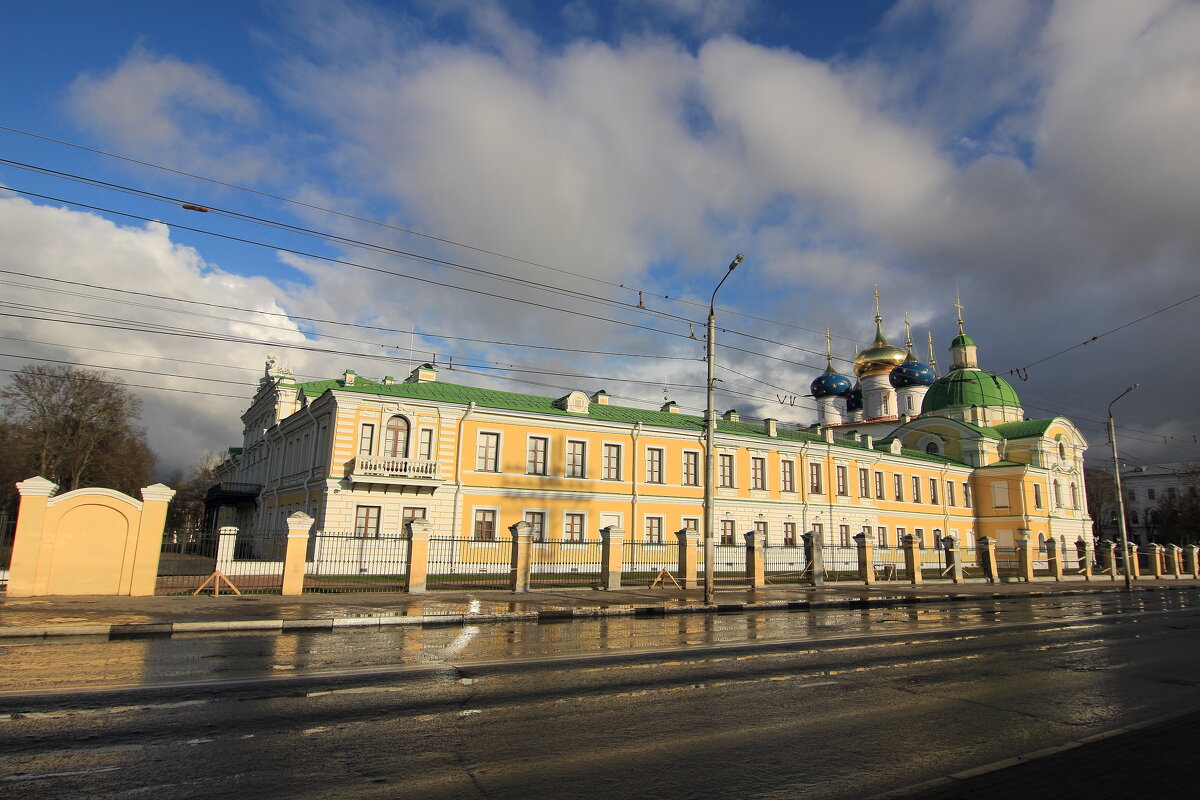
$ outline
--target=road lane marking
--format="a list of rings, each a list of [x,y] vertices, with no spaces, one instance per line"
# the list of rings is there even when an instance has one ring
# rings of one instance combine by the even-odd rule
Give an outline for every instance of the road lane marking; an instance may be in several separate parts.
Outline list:
[[[85,770],[50,773],[32,774],[19,774],[8,776],[0,777],[0,782],[6,782],[11,783],[51,778],[70,777],[110,772],[122,769],[122,767],[114,767],[97,768]]]

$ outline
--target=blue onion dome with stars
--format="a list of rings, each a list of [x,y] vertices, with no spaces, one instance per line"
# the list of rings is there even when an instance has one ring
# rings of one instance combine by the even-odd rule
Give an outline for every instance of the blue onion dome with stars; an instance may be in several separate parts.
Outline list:
[[[855,385],[845,394],[847,412],[861,411],[863,408],[863,397],[861,383],[856,381]]]
[[[889,380],[892,387],[896,389],[915,386],[927,387],[932,385],[937,379],[933,369],[930,365],[920,362],[915,356],[910,346],[907,352],[906,359],[890,373]]]
[[[810,389],[813,398],[822,398],[832,396],[842,396],[851,390],[852,386],[849,378],[838,373],[834,368],[830,359],[826,371],[811,382]]]

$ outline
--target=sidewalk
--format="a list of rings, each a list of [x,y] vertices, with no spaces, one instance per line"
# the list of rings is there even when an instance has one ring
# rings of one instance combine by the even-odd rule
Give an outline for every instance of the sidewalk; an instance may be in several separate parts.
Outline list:
[[[702,589],[689,590],[628,587],[618,591],[576,590],[437,592],[421,595],[372,593],[308,594],[299,596],[253,595],[124,597],[104,596],[11,598],[0,596],[0,638],[87,635],[121,637],[240,630],[271,631],[412,625],[455,625],[521,621],[534,622],[598,616],[649,616],[684,613],[733,613],[771,609],[795,611],[821,607],[863,607],[978,599],[1122,592],[1123,583],[1102,578],[1086,582],[1080,581],[989,584],[985,582],[904,584],[800,586],[719,590],[714,606],[704,606]],[[1200,588],[1200,580],[1138,580],[1134,591],[1174,591]]]

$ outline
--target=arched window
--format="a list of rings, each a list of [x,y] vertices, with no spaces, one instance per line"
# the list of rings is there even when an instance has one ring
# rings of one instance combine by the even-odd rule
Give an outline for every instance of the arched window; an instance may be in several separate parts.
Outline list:
[[[1046,552],[1046,541],[1047,543],[1046,535],[1042,532],[1038,532],[1038,548],[1042,553]]]
[[[385,431],[383,447],[383,456],[389,458],[403,458],[407,456],[409,429],[409,423],[404,417],[394,416],[388,421]]]
[[[929,442],[926,446],[925,451],[927,454],[936,455],[941,455],[940,448],[936,442]]]
[[[1064,460],[1065,462],[1066,456],[1066,452],[1065,447],[1063,443],[1059,442],[1058,447],[1058,452],[1060,460]]]

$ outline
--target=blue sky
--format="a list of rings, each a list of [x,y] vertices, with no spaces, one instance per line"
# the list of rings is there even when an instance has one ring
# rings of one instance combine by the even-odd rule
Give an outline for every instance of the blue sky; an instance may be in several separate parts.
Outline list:
[[[11,3],[0,40],[0,125],[177,170],[168,172],[0,129],[0,158],[118,185],[103,187],[0,162],[0,196],[1,278],[7,281],[5,370],[41,358],[105,367],[141,388],[150,440],[170,468],[240,441],[239,416],[268,352],[275,350],[301,375],[408,373],[412,359],[456,360],[453,380],[547,394],[602,388],[630,403],[703,406],[701,344],[688,338],[733,254],[747,259],[721,290],[722,324],[722,408],[806,424],[816,417],[806,395],[830,326],[839,367],[873,336],[873,287],[879,284],[887,336],[901,342],[906,311],[922,344],[930,331],[944,367],[958,291],[984,367],[1010,376],[1031,415],[1075,418],[1102,461],[1104,407],[1132,381],[1146,388],[1121,401],[1131,461],[1196,460],[1196,378],[1181,372],[1174,342],[1194,336],[1200,247],[1200,5],[1186,0],[757,2],[698,0],[464,2]],[[207,215],[128,192],[132,188],[214,208]],[[345,237],[339,240],[281,229],[277,222]]]

